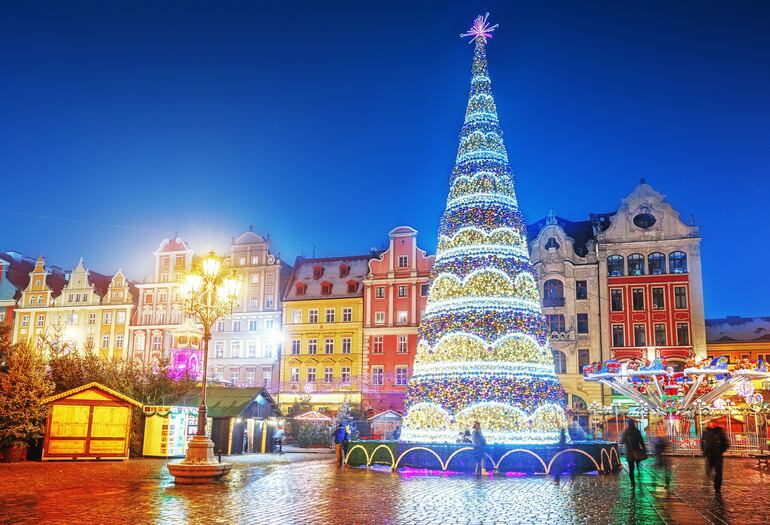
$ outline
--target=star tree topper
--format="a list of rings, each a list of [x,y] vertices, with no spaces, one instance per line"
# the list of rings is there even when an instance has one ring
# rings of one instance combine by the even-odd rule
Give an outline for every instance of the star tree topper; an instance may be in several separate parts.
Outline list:
[[[487,38],[492,38],[492,32],[499,26],[498,24],[492,25],[487,22],[489,14],[488,12],[483,16],[479,15],[474,21],[472,26],[469,31],[460,35],[462,37],[472,37],[469,43],[478,42],[483,44],[486,43]]]

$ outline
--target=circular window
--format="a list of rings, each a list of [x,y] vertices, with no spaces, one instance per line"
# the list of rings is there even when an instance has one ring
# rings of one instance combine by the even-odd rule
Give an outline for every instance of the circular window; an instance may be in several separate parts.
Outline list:
[[[640,228],[645,229],[652,227],[656,222],[655,218],[652,214],[648,213],[640,213],[633,218],[633,222],[636,226]]]

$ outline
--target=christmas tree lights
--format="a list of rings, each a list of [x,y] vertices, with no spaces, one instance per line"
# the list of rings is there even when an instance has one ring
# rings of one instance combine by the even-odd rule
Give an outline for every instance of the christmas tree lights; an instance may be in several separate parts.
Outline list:
[[[489,443],[556,443],[566,423],[563,409],[565,394],[555,374],[539,297],[527,249],[525,223],[517,203],[512,175],[488,75],[485,46],[496,26],[489,26],[486,16],[477,18],[468,34],[475,45],[470,93],[446,206],[439,228],[439,241],[425,313],[420,328],[420,336],[413,374],[409,381],[405,403],[407,411],[403,424],[401,439],[408,442],[454,442],[459,431],[470,429],[479,420]]]

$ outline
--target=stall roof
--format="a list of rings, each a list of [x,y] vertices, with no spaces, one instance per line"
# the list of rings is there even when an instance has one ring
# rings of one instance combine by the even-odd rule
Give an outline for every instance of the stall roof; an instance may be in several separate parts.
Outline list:
[[[56,395],[50,396],[41,400],[41,404],[46,404],[61,399],[66,398],[93,388],[101,391],[141,408],[143,404],[108,387],[96,382],[91,382]]]
[[[214,386],[208,385],[207,390],[207,416],[212,417],[237,417],[260,395],[271,407],[276,416],[282,417],[282,413],[270,394],[263,388],[239,388]],[[200,389],[196,388],[184,394],[174,405],[177,406],[196,407],[200,405]]]
[[[377,419],[390,419],[394,420],[403,418],[402,414],[396,411],[388,409],[375,415],[367,419],[370,421]]]
[[[316,411],[312,411],[305,413],[298,416],[292,419],[298,420],[321,421],[331,421],[331,418],[320,413]]]

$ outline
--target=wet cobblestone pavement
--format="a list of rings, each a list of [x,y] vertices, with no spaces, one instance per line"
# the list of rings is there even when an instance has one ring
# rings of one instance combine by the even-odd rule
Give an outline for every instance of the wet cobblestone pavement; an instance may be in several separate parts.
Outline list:
[[[227,482],[205,487],[176,487],[162,460],[135,460],[124,463],[31,463],[0,466],[0,523],[5,524],[203,524],[317,525],[380,524],[601,524],[704,524],[770,524],[770,473],[757,471],[752,461],[727,458],[722,498],[716,498],[709,483],[703,477],[703,464],[699,458],[678,458],[673,461],[673,489],[667,494],[660,485],[660,475],[651,464],[643,468],[642,485],[632,497],[627,473],[554,478],[544,477],[498,477],[477,479],[463,475],[409,475],[372,470],[336,467],[326,454],[289,454],[232,458],[233,469]]]

